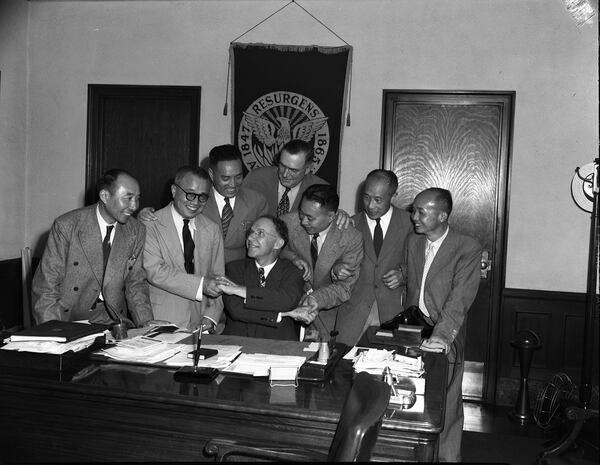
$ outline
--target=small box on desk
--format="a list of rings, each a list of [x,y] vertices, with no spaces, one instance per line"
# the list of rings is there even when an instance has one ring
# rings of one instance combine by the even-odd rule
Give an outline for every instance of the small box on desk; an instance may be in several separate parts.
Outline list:
[[[0,349],[0,366],[20,368],[24,370],[30,369],[35,370],[60,371],[65,370],[70,368],[78,362],[86,359],[94,351],[101,349],[106,344],[106,337],[103,335],[97,337],[91,345],[77,352],[70,351],[60,354],[54,354]]]

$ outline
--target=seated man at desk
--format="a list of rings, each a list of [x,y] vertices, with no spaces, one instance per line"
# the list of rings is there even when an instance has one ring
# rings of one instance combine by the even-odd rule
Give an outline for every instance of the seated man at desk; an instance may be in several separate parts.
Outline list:
[[[301,301],[301,308],[308,311],[315,327],[310,329],[306,339],[329,341],[331,332],[337,327],[338,307],[349,299],[358,278],[359,269],[363,255],[363,245],[362,234],[353,227],[342,228],[335,222],[340,198],[332,186],[317,183],[307,188],[303,194],[298,212],[293,212],[283,216],[289,231],[289,243],[282,256],[289,259],[303,271],[303,276],[306,282],[307,293]],[[344,278],[333,278],[331,272],[333,266],[343,263],[348,272]]]
[[[146,275],[142,266],[142,255],[146,231],[143,225],[132,216],[139,206],[140,189],[138,181],[129,173],[123,170],[113,169],[105,172],[98,184],[99,201],[95,204],[66,213],[55,220],[51,229],[43,256],[32,282],[33,314],[37,324],[52,320],[74,321],[85,320],[102,324],[112,324],[120,319],[133,320],[129,325],[142,326],[148,324],[153,318]]]
[[[226,266],[226,274],[229,280],[222,280],[219,286],[222,290],[227,320],[223,334],[271,339],[298,340],[299,328],[295,320],[304,318],[307,322],[306,313],[295,309],[302,295],[304,282],[301,271],[289,261],[279,256],[288,239],[287,229],[284,221],[268,215],[257,218],[248,231],[246,242],[248,258],[229,262]]]

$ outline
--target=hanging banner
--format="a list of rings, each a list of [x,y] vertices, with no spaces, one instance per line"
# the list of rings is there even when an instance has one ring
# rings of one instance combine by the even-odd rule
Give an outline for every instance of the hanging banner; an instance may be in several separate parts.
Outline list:
[[[272,165],[278,152],[284,144],[293,139],[301,139],[311,144],[314,150],[312,172],[317,174],[337,189],[339,172],[341,139],[345,112],[345,99],[351,63],[352,47],[287,46],[283,45],[233,43],[230,49],[233,71],[233,141],[239,147],[247,170]]]

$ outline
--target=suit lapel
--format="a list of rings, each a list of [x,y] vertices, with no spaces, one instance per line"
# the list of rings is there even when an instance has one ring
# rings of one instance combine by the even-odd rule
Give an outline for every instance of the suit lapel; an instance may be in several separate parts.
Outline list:
[[[392,248],[396,241],[396,237],[394,237],[397,232],[401,230],[399,215],[396,211],[395,207],[392,207],[392,214],[384,239],[380,252],[379,257],[383,258],[391,253],[392,253]]]
[[[221,229],[221,219],[219,211],[216,202],[214,194],[214,188],[211,188],[208,201],[204,208],[202,213],[207,217],[219,225]]]
[[[173,218],[171,211],[171,203],[159,212],[159,216],[157,228],[161,236],[165,238],[165,244],[169,255],[171,259],[181,271],[185,271],[184,257],[180,239]]]
[[[450,230],[446,238],[445,238],[435,256],[430,268],[428,272],[428,276],[433,276],[436,274],[451,260],[455,250],[456,238],[452,231]]]
[[[245,263],[244,275],[246,286],[251,285],[249,286],[255,287],[259,286],[258,271],[255,265],[254,260],[247,260]]]
[[[111,247],[111,250],[104,278],[104,286],[106,286],[113,278],[118,276],[121,271],[122,263],[129,258],[128,253],[133,247],[132,241],[134,240],[134,235],[132,234],[130,225],[126,223],[127,224],[118,224],[116,227],[115,233]]]
[[[328,274],[333,264],[332,259],[337,256],[338,246],[341,234],[339,230],[336,226],[335,219],[331,224],[331,226],[319,253],[318,258],[314,272],[315,276],[317,274],[320,276]]]
[[[103,264],[102,237],[96,216],[96,206],[88,210],[87,217],[82,219],[82,226],[78,233],[78,235],[82,250],[88,262],[89,267],[93,272],[98,284],[101,285],[103,276]]]
[[[369,228],[368,222],[366,218],[366,215],[363,211],[359,216],[356,227],[362,234],[363,238],[363,246],[365,254],[371,261],[376,262],[378,261],[378,257],[376,256],[374,248],[372,235]]]

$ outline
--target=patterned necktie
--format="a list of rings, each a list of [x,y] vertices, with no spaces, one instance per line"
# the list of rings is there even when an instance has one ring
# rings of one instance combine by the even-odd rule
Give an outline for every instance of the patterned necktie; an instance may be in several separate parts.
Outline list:
[[[430,315],[426,308],[424,300],[424,293],[425,281],[429,270],[434,258],[434,247],[432,243],[429,243],[426,250],[424,266],[422,279],[419,300],[419,307],[423,314],[427,316],[431,316]]]
[[[225,197],[225,204],[222,210],[221,222],[222,228],[223,238],[226,237],[231,220],[233,217],[233,211],[231,207],[229,198]]]
[[[319,233],[317,233],[312,235],[311,246],[310,250],[311,254],[313,268],[314,270],[318,257],[318,252],[319,254],[318,247],[317,238],[319,237]]]
[[[279,217],[289,212],[290,205],[289,204],[289,199],[288,194],[290,190],[291,189],[286,187],[278,205],[276,214],[278,218]]]
[[[189,227],[189,219],[183,219],[182,237],[184,246],[184,263],[185,269],[188,274],[194,274],[194,252],[195,246]]]
[[[106,234],[103,241],[102,245],[103,257],[103,277],[106,270],[107,264],[109,257],[111,249],[111,245],[110,241],[111,233],[114,227],[115,226],[106,226]]]
[[[265,272],[263,267],[261,267],[258,269],[259,275],[259,283],[260,287],[264,288],[265,286],[266,281]]]
[[[380,223],[380,218],[375,219],[376,223],[374,230],[373,237],[373,243],[376,255],[378,258],[383,242],[383,232]]]

